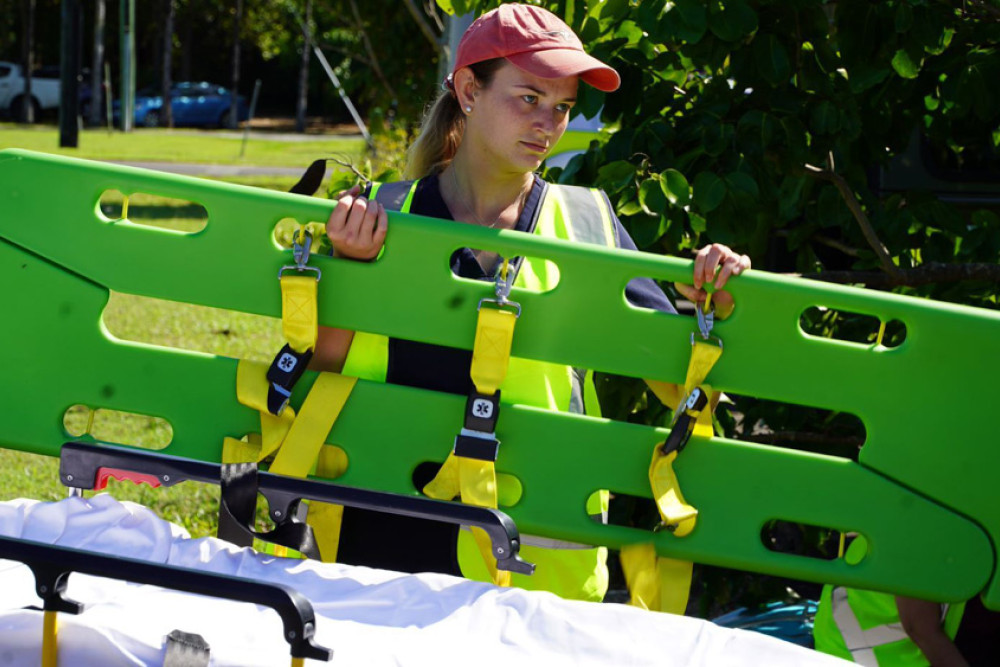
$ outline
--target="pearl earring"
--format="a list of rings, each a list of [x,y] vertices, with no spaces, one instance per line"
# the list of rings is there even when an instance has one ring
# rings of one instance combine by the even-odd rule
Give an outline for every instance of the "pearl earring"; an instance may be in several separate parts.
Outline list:
[[[472,111],[472,107],[470,106],[466,106],[465,109],[466,113],[471,113]]]

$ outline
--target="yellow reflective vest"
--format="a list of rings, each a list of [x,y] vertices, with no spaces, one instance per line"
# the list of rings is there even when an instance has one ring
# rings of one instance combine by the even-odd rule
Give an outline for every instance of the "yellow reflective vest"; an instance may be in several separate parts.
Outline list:
[[[872,667],[923,667],[931,664],[903,629],[894,595],[885,593],[827,585],[822,592],[813,630],[816,650]],[[966,603],[942,605],[942,626],[949,639],[955,639]],[[847,556],[849,560],[862,557],[867,546],[865,539],[859,537],[848,547]]]
[[[513,585],[532,590],[546,590],[566,598],[596,601],[602,600],[608,588],[607,551],[605,547],[595,547],[522,534],[521,556],[537,565],[534,576],[512,574]],[[518,403],[553,410],[601,416],[591,371],[553,363],[511,357],[506,378],[501,388],[504,403]],[[540,236],[617,247],[614,219],[607,200],[599,190],[570,186],[545,184],[533,233]],[[356,331],[342,374],[385,382],[388,356],[388,338]],[[555,288],[559,278],[556,266],[543,260],[524,258],[513,286],[537,291]],[[409,213],[418,180],[373,185],[371,195],[388,210]],[[470,531],[461,530],[458,543],[458,561],[464,575],[472,580],[491,581]],[[608,492],[602,491],[588,499],[587,512],[596,518],[607,515]],[[503,474],[498,476],[498,494],[502,501],[505,496]]]

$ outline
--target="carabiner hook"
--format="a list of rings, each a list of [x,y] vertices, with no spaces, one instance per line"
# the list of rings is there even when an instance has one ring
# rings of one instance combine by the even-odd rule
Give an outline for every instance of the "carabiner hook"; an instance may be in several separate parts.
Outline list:
[[[703,339],[709,340],[714,323],[714,309],[711,305],[710,298],[704,302],[698,302],[696,305],[696,314],[699,331]]]
[[[502,264],[498,267],[495,278],[495,294],[497,298],[497,303],[502,306],[506,304],[512,288],[514,280],[514,271],[510,270],[508,259],[503,259]]]
[[[293,256],[296,266],[300,271],[305,269],[309,259],[312,241],[312,233],[304,227],[300,229],[293,242]]]
[[[303,227],[293,236],[293,257],[295,264],[294,266],[288,265],[279,269],[278,276],[280,280],[286,269],[293,269],[298,272],[302,272],[311,271],[317,274],[316,280],[319,281],[322,275],[320,268],[308,266],[313,238],[311,232],[307,229]]]

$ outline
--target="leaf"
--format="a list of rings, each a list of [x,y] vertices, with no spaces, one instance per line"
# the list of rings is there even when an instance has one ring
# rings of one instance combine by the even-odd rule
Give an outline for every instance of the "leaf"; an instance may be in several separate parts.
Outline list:
[[[757,13],[743,0],[712,0],[708,6],[708,27],[711,32],[724,41],[735,42],[747,35],[752,34],[757,28]]]
[[[456,13],[451,0],[436,0],[436,4],[447,14],[450,16],[455,16]]]
[[[690,200],[690,186],[684,175],[680,172],[674,169],[668,169],[661,173],[660,185],[666,198],[672,205],[681,206],[686,206]]]
[[[751,196],[755,199],[759,198],[760,192],[756,181],[748,175],[742,172],[734,172],[725,177],[725,182],[731,193],[744,193]]]
[[[629,232],[639,249],[646,249],[653,245],[661,236],[666,226],[665,218],[658,216],[648,216],[644,215],[632,218],[629,228]]]
[[[612,162],[601,167],[598,171],[598,182],[601,187],[607,191],[612,192],[616,192],[629,185],[632,181],[636,173],[636,169],[634,165],[624,160],[621,160]]]
[[[616,211],[619,216],[625,217],[637,215],[638,213],[642,212],[642,208],[637,199],[629,199],[623,203],[619,202]]]
[[[810,126],[814,133],[819,134],[833,134],[840,128],[840,113],[836,105],[829,101],[823,101],[812,109],[810,116]]]
[[[898,33],[906,33],[913,27],[914,19],[913,9],[908,3],[902,2],[897,7],[894,19],[895,21],[895,31]]]
[[[672,36],[678,41],[696,45],[704,36],[707,30],[707,12],[704,4],[698,0],[677,0],[672,6],[668,6],[660,19],[659,31],[664,34]]]
[[[915,63],[906,49],[898,49],[892,60],[893,69],[902,77],[906,79],[916,79],[920,72],[920,65],[919,61]]]
[[[707,227],[706,219],[698,214],[690,212],[688,214],[692,230],[697,233],[700,234],[705,232]]]
[[[659,175],[654,175],[646,180],[640,185],[639,192],[639,202],[644,213],[651,216],[660,217],[669,204],[663,188]]]
[[[693,191],[693,200],[699,211],[703,214],[709,213],[717,208],[722,202],[726,195],[726,184],[712,172],[704,171],[695,176]]]
[[[760,75],[770,84],[775,87],[782,86],[788,84],[791,76],[791,66],[787,51],[782,43],[772,34],[761,35],[759,32],[753,41],[753,60]]]

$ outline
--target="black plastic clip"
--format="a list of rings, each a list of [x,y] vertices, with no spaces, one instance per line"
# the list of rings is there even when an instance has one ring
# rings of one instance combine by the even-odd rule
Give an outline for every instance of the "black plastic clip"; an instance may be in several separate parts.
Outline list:
[[[696,387],[681,401],[676,410],[674,419],[669,436],[660,448],[662,454],[666,455],[674,451],[680,452],[686,445],[692,433],[698,417],[708,402],[708,394],[700,387]]]
[[[313,351],[309,349],[299,353],[286,343],[273,360],[266,374],[267,379],[270,384],[268,391],[267,403],[268,411],[275,416],[280,415],[288,404],[293,388],[306,369],[313,355]]]

